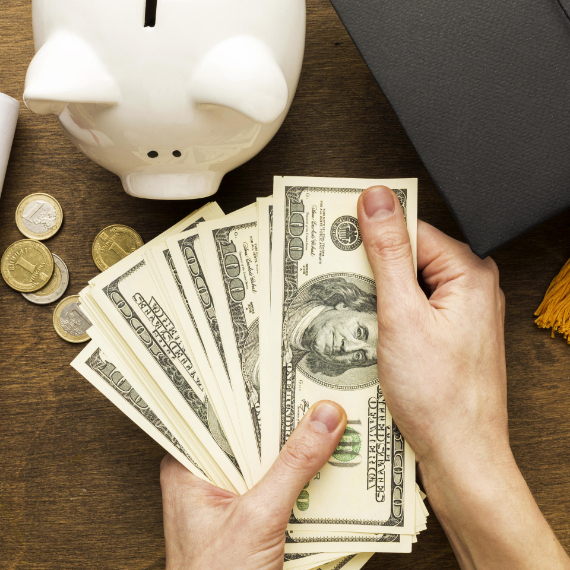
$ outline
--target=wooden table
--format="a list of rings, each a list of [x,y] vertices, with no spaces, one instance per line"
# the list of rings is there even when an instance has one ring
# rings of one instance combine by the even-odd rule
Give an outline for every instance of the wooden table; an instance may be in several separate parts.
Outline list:
[[[68,366],[79,350],[56,336],[52,324],[53,306],[36,307],[0,282],[0,398],[2,413],[0,429],[0,567],[12,569],[161,569],[165,563],[158,463],[165,452]],[[454,236],[461,235],[405,133],[327,0],[309,0],[306,60],[297,95],[285,124],[267,148],[254,160],[226,176],[216,199],[227,213],[271,193],[273,174],[376,178],[419,177],[420,185],[419,216]],[[553,340],[533,324],[533,314],[551,280],[570,255],[569,211],[546,223],[496,253],[507,302],[506,332],[512,447],[538,503],[564,546],[570,550],[570,371],[570,348],[561,337]],[[112,223],[128,224],[149,240],[204,202],[180,203],[138,201],[125,194],[117,177],[91,162],[70,143],[54,117],[37,117],[23,106],[0,206],[0,251],[21,237],[14,222],[16,205],[31,192],[49,192],[60,201],[66,216],[63,229],[46,244],[66,261],[71,271],[69,294],[76,294],[98,272],[91,258],[91,242],[99,230]],[[34,53],[29,0],[4,0],[0,16],[0,90],[21,100],[26,69]],[[432,516],[412,555],[376,555],[367,568],[413,570],[458,568],[452,552],[438,521]]]

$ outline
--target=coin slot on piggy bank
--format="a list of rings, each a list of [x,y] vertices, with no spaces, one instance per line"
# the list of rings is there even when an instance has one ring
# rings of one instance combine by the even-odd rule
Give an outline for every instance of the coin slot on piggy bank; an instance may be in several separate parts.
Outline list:
[[[37,52],[28,69],[24,100],[29,109],[40,114],[55,114],[69,138],[88,157],[119,176],[127,193],[135,197],[157,199],[193,199],[214,195],[226,173],[254,157],[274,136],[284,120],[295,93],[302,66],[305,32],[305,0],[220,0],[216,2],[179,0],[133,0],[33,0],[34,35]]]
[[[155,27],[156,22],[157,6],[157,0],[146,0],[145,15],[145,22],[144,27]]]

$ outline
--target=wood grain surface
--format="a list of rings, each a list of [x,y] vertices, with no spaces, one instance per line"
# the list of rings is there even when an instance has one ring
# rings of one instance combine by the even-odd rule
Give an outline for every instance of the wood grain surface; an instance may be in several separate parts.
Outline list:
[[[165,453],[68,365],[80,349],[59,339],[52,327],[53,306],[35,306],[0,282],[0,569],[107,569],[158,570],[165,565],[158,463]],[[306,59],[297,95],[281,131],[260,155],[226,177],[216,198],[227,213],[272,192],[272,175],[336,176],[369,178],[418,177],[420,181],[419,217],[460,239],[458,229],[401,126],[327,0],[309,0]],[[509,386],[510,429],[514,453],[540,507],[564,546],[570,550],[570,364],[570,347],[560,338],[553,339],[534,325],[532,316],[550,281],[570,255],[569,212],[563,213],[495,254],[507,300],[506,333]],[[118,178],[86,159],[67,139],[55,118],[33,115],[23,104],[0,206],[0,251],[21,237],[14,222],[16,205],[31,192],[48,192],[59,200],[66,214],[63,229],[45,244],[65,260],[71,271],[69,294],[76,294],[98,272],[91,258],[91,242],[100,229],[115,222],[134,227],[148,241],[204,202],[146,202],[126,196]],[[0,0],[0,91],[21,100],[27,66],[34,55],[30,0]],[[435,517],[431,517],[411,555],[377,554],[367,567],[388,570],[444,570],[458,567],[448,542]]]

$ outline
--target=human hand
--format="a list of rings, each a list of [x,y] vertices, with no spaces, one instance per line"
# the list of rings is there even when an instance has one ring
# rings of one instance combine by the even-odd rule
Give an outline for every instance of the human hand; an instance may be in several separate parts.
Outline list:
[[[290,437],[273,466],[259,483],[245,495],[238,496],[213,486],[194,476],[169,455],[164,458],[161,467],[167,570],[228,570],[275,570],[283,568],[285,532],[294,502],[305,485],[326,463],[338,445],[347,424],[346,412],[334,402],[318,402],[307,412]]]
[[[450,539],[462,569],[570,569],[570,562],[542,516],[517,467],[509,445],[504,331],[505,299],[499,287],[499,272],[492,259],[480,260],[468,247],[423,222],[418,224],[418,268],[430,294],[428,299],[417,282],[409,238],[402,210],[394,193],[386,187],[373,187],[361,194],[358,209],[363,240],[376,281],[378,308],[378,367],[380,384],[389,409],[404,437],[416,453],[423,482],[431,504]]]
[[[418,225],[418,269],[430,293],[429,299],[419,286],[413,264],[411,248],[403,213],[394,194],[386,189],[368,189],[359,200],[359,217],[364,244],[377,282],[379,335],[378,356],[379,378],[389,408],[405,438],[415,451],[421,468],[430,461],[457,461],[457,454],[463,452],[481,459],[504,454],[509,449],[504,338],[505,299],[499,285],[497,265],[489,258],[483,261],[473,254],[468,246],[449,237],[421,220]]]

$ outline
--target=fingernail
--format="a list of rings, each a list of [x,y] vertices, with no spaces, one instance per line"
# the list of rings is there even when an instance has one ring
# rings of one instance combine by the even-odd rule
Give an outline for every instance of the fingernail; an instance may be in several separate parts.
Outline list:
[[[395,206],[394,193],[388,188],[384,186],[378,186],[370,189],[363,195],[364,209],[368,218],[376,220],[381,220],[390,216],[395,211]]]
[[[320,402],[313,411],[310,418],[310,422],[313,428],[322,433],[331,433],[335,431],[339,425],[342,419],[342,413],[337,407],[325,402]]]

